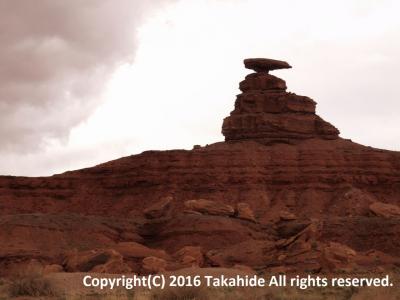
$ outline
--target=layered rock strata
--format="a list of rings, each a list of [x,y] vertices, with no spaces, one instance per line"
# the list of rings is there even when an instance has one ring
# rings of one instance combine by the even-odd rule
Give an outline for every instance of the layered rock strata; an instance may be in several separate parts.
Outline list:
[[[400,233],[400,153],[368,147],[340,138],[336,129],[315,114],[315,102],[309,98],[286,92],[286,82],[268,73],[273,70],[290,67],[287,63],[268,59],[251,59],[244,62],[246,66],[256,71],[239,84],[243,94],[237,97],[235,109],[225,120],[223,130],[227,141],[188,150],[150,151],[122,158],[93,167],[48,177],[22,177],[0,176],[0,276],[34,266],[41,266],[44,272],[67,271],[87,271],[113,273],[133,272],[141,274],[192,267],[226,267],[271,272],[330,271],[360,269],[396,268],[400,266],[398,237]]]
[[[286,92],[286,84],[284,80],[269,74],[269,71],[284,68],[290,68],[289,64],[281,61],[257,59],[245,60],[245,67],[257,71],[246,76],[244,81],[240,82],[239,86],[242,93],[238,95],[235,104],[235,109],[231,112],[230,116],[224,119],[222,130],[226,141],[249,140],[255,140],[267,144],[275,142],[282,142],[293,143],[299,140],[315,138],[330,139],[338,139],[339,132],[335,127],[315,114],[316,103],[310,98],[303,96],[299,96],[293,93]]]

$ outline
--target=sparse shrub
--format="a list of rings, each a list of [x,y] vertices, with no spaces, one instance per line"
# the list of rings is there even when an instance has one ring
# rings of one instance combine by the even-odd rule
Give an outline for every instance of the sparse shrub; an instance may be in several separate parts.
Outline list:
[[[29,275],[31,276],[19,277],[15,278],[11,283],[9,287],[9,292],[11,297],[26,296],[38,297],[41,296],[56,296],[57,294],[54,288],[51,284],[50,281],[39,275]]]

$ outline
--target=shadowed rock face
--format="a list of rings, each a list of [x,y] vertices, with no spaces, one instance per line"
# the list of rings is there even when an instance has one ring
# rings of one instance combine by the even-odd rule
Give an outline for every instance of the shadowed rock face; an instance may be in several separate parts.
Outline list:
[[[312,271],[359,268],[371,270],[377,267],[391,268],[400,264],[398,236],[400,236],[400,153],[363,146],[338,137],[338,130],[315,114],[315,102],[309,98],[286,92],[286,82],[264,71],[249,74],[240,84],[241,93],[237,98],[234,111],[225,119],[223,129],[226,141],[190,150],[150,151],[122,158],[93,167],[48,177],[0,177],[0,275],[23,268],[33,259],[38,263],[64,270],[118,272],[129,270],[144,274],[161,270],[174,270],[194,265],[228,267],[247,266],[257,270],[282,271]]]
[[[281,79],[269,74],[267,71],[291,67],[285,62],[266,59],[246,59],[244,62],[246,67],[257,71],[246,76],[244,81],[240,82],[240,89],[243,93],[237,96],[235,107],[230,116],[224,119],[222,130],[226,141],[253,140],[266,144],[277,142],[294,143],[300,140],[315,138],[328,139],[338,139],[339,132],[336,128],[315,114],[315,109],[316,103],[310,98],[286,92],[286,83]]]

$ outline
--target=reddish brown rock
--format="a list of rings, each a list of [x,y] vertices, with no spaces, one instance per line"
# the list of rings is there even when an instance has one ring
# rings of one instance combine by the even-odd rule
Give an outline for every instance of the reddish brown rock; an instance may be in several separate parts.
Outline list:
[[[117,258],[109,261],[104,264],[98,265],[94,267],[91,271],[92,272],[96,273],[117,274],[127,274],[132,272],[132,270],[128,264],[123,261],[122,256]]]
[[[203,214],[197,211],[185,209],[182,213],[184,214],[193,215],[201,215]]]
[[[275,76],[269,74],[263,73],[253,73],[246,76],[244,81],[240,82],[239,86],[240,90],[244,92],[248,91],[261,90],[286,90],[286,85],[285,81]]]
[[[138,243],[132,242],[121,242],[114,246],[115,250],[119,252],[123,257],[130,258],[141,258],[151,256],[157,257],[165,259],[169,257],[167,253],[164,250],[152,249]]]
[[[307,113],[303,114],[289,112],[285,112],[281,114],[265,112],[257,113],[248,112],[242,113],[237,111],[233,111],[230,116],[224,119],[222,132],[226,141],[253,140],[267,144],[280,142],[289,143],[295,143],[300,140],[317,138],[328,139],[337,139],[339,132],[335,127],[321,119],[319,116]],[[253,105],[254,108],[263,107],[263,103]],[[238,104],[237,107],[246,106],[249,104]],[[270,110],[275,109],[271,107],[266,109]]]
[[[235,264],[233,267],[233,269],[239,270],[244,272],[248,274],[251,274],[256,275],[257,273],[250,267],[245,265]]]
[[[344,270],[345,269],[350,270],[354,267],[355,263],[355,258],[357,254],[354,250],[347,246],[339,243],[334,242],[330,242],[323,247],[321,259],[322,261],[321,263],[323,267],[330,271]]]
[[[43,271],[44,276],[46,274],[57,273],[64,272],[64,270],[62,266],[57,264],[52,264],[44,266]]]
[[[355,258],[356,264],[361,268],[365,270],[370,270],[375,272],[377,271],[384,272],[385,270],[389,270],[394,269],[398,266],[400,266],[400,258],[389,255],[381,251],[375,250],[370,250],[363,253],[359,253]]]
[[[318,242],[319,230],[316,224],[312,223],[302,230],[294,235],[286,239],[279,240],[276,244],[278,251],[276,264],[288,270],[293,270],[299,272],[318,272],[322,269],[320,243]]]
[[[366,147],[338,137],[338,130],[315,114],[316,103],[312,99],[287,92],[284,81],[266,73],[270,70],[283,66],[263,60],[249,63],[258,72],[248,75],[240,85],[243,92],[237,97],[234,109],[222,126],[226,141],[200,147],[191,150],[149,151],[119,159],[93,167],[52,176],[35,178],[0,176],[0,276],[11,270],[23,269],[33,259],[40,265],[59,264],[64,252],[79,248],[83,266],[74,261],[68,270],[88,269],[91,265],[101,271],[123,269],[122,260],[135,272],[141,272],[143,258],[151,256],[166,260],[170,266],[182,267],[182,262],[190,265],[197,263],[195,256],[171,257],[166,253],[175,253],[186,246],[200,247],[208,256],[203,263],[203,267],[222,265],[231,267],[240,264],[255,268],[259,271],[276,269],[321,271],[321,251],[331,242],[348,246],[357,252],[356,262],[365,260],[364,266],[385,267],[396,263],[400,247],[400,219],[397,212],[400,202],[400,153]],[[256,211],[258,223],[249,222],[233,217],[233,208],[243,199]],[[109,260],[107,255],[88,254],[93,249],[115,249],[124,254]],[[381,252],[382,265],[372,264],[365,253],[372,250]],[[170,210],[159,200],[166,195],[174,195],[174,211]],[[186,208],[186,199],[208,199],[206,203],[195,202],[194,208]],[[282,210],[294,212],[297,217],[279,217]],[[310,219],[319,219],[321,225],[316,231]],[[343,267],[353,262],[339,259]],[[335,247],[328,246],[328,255]],[[379,200],[382,204],[369,206]]]
[[[238,264],[248,266],[254,269],[264,269],[268,266],[276,263],[277,251],[274,242],[270,241],[253,240],[249,240],[224,248],[210,250],[206,254],[207,259],[210,261],[212,266],[221,267],[232,267]]]
[[[185,206],[190,209],[205,214],[214,215],[227,216],[231,216],[234,214],[234,210],[232,206],[224,204],[220,202],[213,201],[202,199],[198,199],[200,200],[189,200],[185,202]]]
[[[375,149],[359,145],[343,139],[330,140],[313,139],[305,140],[297,145],[283,144],[262,145],[253,141],[244,141],[237,143],[217,143],[194,152],[181,150],[150,152],[124,158],[92,168],[81,170],[46,178],[0,177],[0,197],[1,213],[8,216],[1,223],[14,228],[22,233],[25,227],[17,225],[21,217],[11,215],[43,212],[33,222],[40,223],[34,235],[45,236],[38,230],[47,224],[52,227],[67,224],[68,232],[75,232],[66,240],[82,240],[77,232],[82,224],[85,228],[94,223],[101,227],[101,221],[89,221],[104,216],[111,216],[118,225],[117,219],[123,217],[125,223],[127,211],[137,211],[138,216],[148,207],[166,194],[174,193],[178,211],[184,209],[183,204],[186,199],[203,198],[224,203],[236,203],[244,199],[253,206],[267,198],[274,202],[278,200],[283,208],[287,202],[300,218],[306,213],[310,216],[320,216],[320,209],[326,215],[335,215],[347,204],[346,199],[337,199],[350,186],[357,186],[359,190],[369,193],[386,203],[399,204],[397,195],[400,195],[400,153]],[[99,232],[107,232],[106,236],[118,238],[119,233],[135,230],[134,222],[140,217],[129,217],[131,225],[114,230],[105,225]],[[271,209],[267,201],[256,208],[261,215],[269,213]],[[0,238],[8,239],[13,238],[5,231],[0,231]],[[63,202],[58,200],[59,193],[65,193]],[[291,192],[291,197],[282,196],[282,191]],[[81,212],[80,218],[73,214]],[[63,216],[56,212],[64,212]],[[117,190],[119,195],[112,193]],[[195,190],[189,187],[196,186]],[[70,217],[64,218],[67,213]]]
[[[121,238],[121,232],[123,232],[133,240],[143,240],[138,233],[137,223],[131,219],[117,218],[110,216],[106,217],[98,216],[88,216],[62,213],[60,214],[18,214],[3,216],[0,219],[0,255],[2,258],[0,261],[0,275],[14,268],[13,265],[20,265],[22,261],[26,261],[32,259],[40,260],[43,265],[62,265],[64,254],[75,249],[88,250],[106,248],[113,248],[115,242]]]
[[[339,204],[333,204],[330,209],[331,214],[338,216],[359,216],[368,215],[370,211],[369,206],[373,203],[377,201],[375,197],[371,193],[359,189],[354,187],[344,190],[343,193],[338,193],[338,198],[334,201]]]
[[[95,271],[99,272],[103,269],[104,265],[116,262],[122,263],[122,256],[117,252],[113,250],[109,249],[95,249],[97,250],[80,251],[82,252],[74,251],[66,255],[64,262],[64,266],[67,271],[72,272],[84,272]]]
[[[370,216],[358,216],[336,217],[326,217],[321,230],[321,240],[325,242],[334,241],[348,246],[358,252],[365,252],[371,250],[378,250],[395,257],[398,257],[398,249],[400,249],[400,240],[396,237],[400,236],[400,217],[384,218],[372,215]]]
[[[336,128],[315,114],[315,103],[312,99],[285,92],[286,88],[285,82],[281,79],[266,73],[270,70],[287,67],[291,67],[286,62],[276,61],[265,59],[248,59],[244,61],[247,68],[253,69],[257,72],[262,72],[248,75],[244,81],[240,83],[240,88],[244,93],[237,96],[235,107],[230,116],[224,119],[222,131],[226,141],[234,141],[250,139],[263,143],[282,142],[296,142],[299,140],[315,138],[332,139],[337,139],[339,132]]]
[[[307,220],[291,220],[293,221],[284,222],[277,224],[276,229],[278,236],[282,238],[286,238],[291,237],[303,231],[311,225],[311,221]]]
[[[290,221],[295,220],[297,219],[296,215],[288,211],[284,210],[282,210],[279,215],[280,220],[285,221]]]
[[[144,210],[144,213],[147,218],[152,219],[160,218],[166,216],[170,211],[171,207],[171,203],[173,199],[173,197],[169,196],[160,199],[160,201],[152,205],[148,208]]]
[[[326,261],[333,258],[327,254],[330,257],[325,259],[322,253],[326,247],[325,245],[318,241],[319,235],[319,230],[316,224],[312,223],[291,237],[277,241],[276,246],[278,250],[276,264],[279,266],[272,266],[269,270],[270,272],[283,270],[287,272],[317,272],[331,268],[328,270],[333,271],[332,266],[327,263]],[[332,247],[332,251],[325,250],[331,254],[336,248]]]
[[[370,208],[371,212],[378,216],[386,218],[395,217],[399,217],[400,215],[400,207],[396,205],[383,203],[381,202],[375,202],[370,205],[369,206],[369,210]]]
[[[287,62],[278,60],[262,58],[250,58],[244,60],[244,64],[246,68],[251,69],[257,72],[268,72],[274,70],[291,68],[291,67]]]
[[[202,248],[198,246],[186,246],[182,248],[175,254],[175,256],[182,265],[188,267],[190,266],[195,267],[202,267],[204,262],[204,258],[202,250]]]
[[[153,244],[155,248],[160,248],[164,249],[169,253],[175,253],[187,245],[201,246],[204,253],[212,249],[230,247],[236,244],[247,241],[250,239],[260,239],[258,240],[272,239],[273,229],[269,226],[264,226],[252,222],[248,222],[235,218],[229,218],[225,216],[203,215],[189,215],[184,214],[176,216],[167,222],[159,224],[154,224],[148,227],[144,233],[147,236],[151,236],[155,243]]]
[[[237,204],[237,209],[236,207],[237,212],[237,216],[238,218],[254,222],[256,222],[256,220],[253,211],[249,205],[248,203],[241,202]]]
[[[295,232],[290,232],[290,235],[286,236],[286,238],[281,239],[276,242],[276,247],[279,249],[287,249],[291,256],[296,255],[303,252],[308,252],[315,248],[314,244],[317,240],[318,236],[318,230],[316,224],[308,224],[304,229],[294,231]],[[287,257],[286,253],[284,256]]]
[[[164,272],[167,266],[167,262],[163,259],[155,257],[147,257],[143,259],[143,263],[142,267],[145,272],[148,273],[157,273]]]

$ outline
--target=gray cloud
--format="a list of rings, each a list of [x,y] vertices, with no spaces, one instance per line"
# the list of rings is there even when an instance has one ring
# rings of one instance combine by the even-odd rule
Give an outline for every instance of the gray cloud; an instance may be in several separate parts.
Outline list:
[[[52,138],[61,139],[67,138],[70,129],[84,120],[98,104],[101,88],[118,64],[132,61],[136,44],[135,31],[143,19],[145,14],[162,4],[163,0],[151,1],[119,0],[92,0],[72,1],[50,0],[33,1],[13,0],[1,0],[0,5],[0,99],[0,152],[29,152],[39,148]]]

